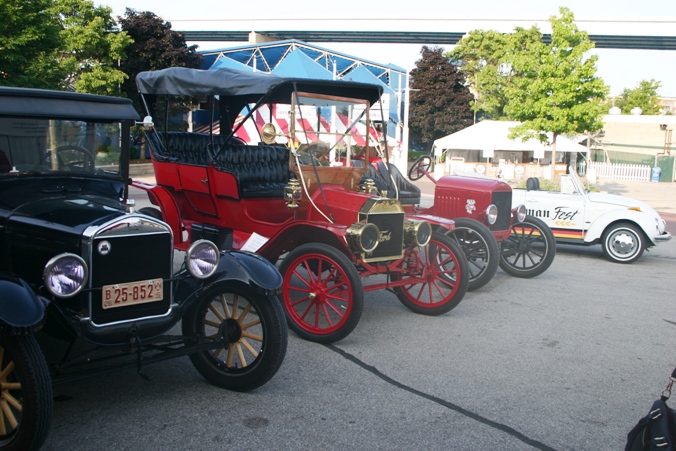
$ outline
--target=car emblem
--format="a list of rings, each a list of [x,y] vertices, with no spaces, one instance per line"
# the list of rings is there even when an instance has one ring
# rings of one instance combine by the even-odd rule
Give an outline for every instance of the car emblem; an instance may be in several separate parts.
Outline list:
[[[104,256],[108,254],[110,254],[109,253],[111,249],[111,245],[109,241],[102,241],[98,244],[97,249],[99,253],[99,254]]]
[[[476,209],[475,203],[477,202],[473,199],[468,199],[467,202],[466,207],[465,207],[468,214],[472,214]]]

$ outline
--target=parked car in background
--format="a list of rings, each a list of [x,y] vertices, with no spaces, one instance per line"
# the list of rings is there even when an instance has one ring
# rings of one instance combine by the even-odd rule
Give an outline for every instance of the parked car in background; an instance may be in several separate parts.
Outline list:
[[[182,267],[174,273],[173,230],[164,222],[134,211],[133,201],[128,200],[130,126],[139,118],[129,99],[31,89],[0,87],[0,303],[0,449],[37,450],[47,437],[52,413],[52,386],[125,369],[134,369],[142,375],[147,364],[188,355],[198,372],[213,385],[239,391],[250,390],[266,383],[279,370],[287,348],[287,330],[278,295],[282,280],[274,265],[250,252],[220,252],[209,240],[194,240],[186,250]],[[179,331],[170,332],[180,322]]]
[[[148,114],[146,130],[157,186],[138,182],[133,185],[146,191],[153,205],[143,212],[169,222],[174,232],[174,247],[184,249],[197,239],[210,239],[222,249],[251,249],[278,266],[283,278],[282,297],[289,327],[303,339],[325,343],[343,339],[351,333],[361,317],[364,291],[391,290],[409,310],[426,315],[441,315],[458,306],[468,286],[467,262],[461,248],[444,233],[455,226],[452,220],[424,214],[407,214],[399,201],[377,195],[361,183],[375,143],[369,131],[369,107],[381,98],[381,86],[340,80],[319,80],[283,77],[264,73],[229,69],[204,70],[173,68],[139,73],[136,81]],[[171,113],[183,110],[187,113],[173,124]],[[200,114],[208,118],[207,124],[192,123]]]
[[[554,238],[548,227],[540,220],[526,214],[524,205],[512,204],[512,188],[503,181],[482,176],[445,176],[435,179],[430,172],[432,160],[428,155],[417,159],[409,169],[408,178],[414,182],[425,176],[435,183],[434,204],[423,208],[420,204],[421,190],[405,178],[394,165],[383,162],[372,163],[365,177],[371,177],[377,182],[380,190],[401,201],[406,211],[419,214],[426,214],[453,219],[456,227],[445,233],[460,245],[468,259],[470,275],[470,290],[479,289],[492,280],[499,266],[512,277],[531,278],[541,274],[549,268],[555,258],[556,248]]]
[[[671,234],[666,231],[666,223],[654,209],[645,203],[622,196],[588,191],[575,172],[560,175],[560,189],[556,191],[541,190],[539,179],[529,178],[526,189],[514,189],[513,205],[521,203],[525,204],[529,215],[535,216],[545,222],[551,229],[558,243],[581,245],[594,245],[601,244],[604,255],[611,261],[619,263],[631,263],[639,259],[645,250],[660,242],[671,239]]]

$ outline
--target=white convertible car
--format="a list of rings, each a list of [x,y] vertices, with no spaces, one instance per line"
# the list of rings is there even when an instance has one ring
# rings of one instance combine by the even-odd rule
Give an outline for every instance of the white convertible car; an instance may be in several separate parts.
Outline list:
[[[605,256],[612,261],[622,263],[630,263],[636,261],[646,248],[653,246],[659,242],[671,239],[671,234],[665,230],[666,223],[653,208],[642,202],[621,196],[591,192],[585,189],[576,174],[561,175],[561,191],[543,191],[539,189],[539,180],[534,178],[528,180],[528,189],[514,189],[512,198],[513,206],[523,203],[527,209],[527,213],[543,220],[552,230],[558,243],[589,245],[601,244]]]

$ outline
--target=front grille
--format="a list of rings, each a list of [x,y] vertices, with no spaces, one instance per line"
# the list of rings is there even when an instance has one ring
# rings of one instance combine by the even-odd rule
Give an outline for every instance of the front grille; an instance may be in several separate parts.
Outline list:
[[[93,240],[91,248],[91,277],[92,285],[95,289],[91,294],[90,315],[95,324],[102,324],[148,316],[160,315],[168,312],[171,302],[171,285],[166,279],[170,278],[172,269],[172,237],[168,230],[160,233],[133,234],[117,236],[98,236]],[[102,293],[99,288],[107,285],[148,280],[158,278],[165,279],[164,286],[163,300],[149,303],[105,309],[102,308]],[[103,241],[108,241],[109,252],[104,255],[99,251],[99,244]]]
[[[511,227],[512,191],[498,191],[492,193],[492,203],[498,208],[498,216],[496,222],[489,227],[493,231],[500,231],[509,230]]]
[[[373,253],[367,255],[363,260],[367,262],[395,260],[403,257],[403,246],[405,214],[397,200],[382,200],[368,202],[362,209],[359,214],[359,221],[371,223],[377,226],[380,231],[380,238],[378,246]]]

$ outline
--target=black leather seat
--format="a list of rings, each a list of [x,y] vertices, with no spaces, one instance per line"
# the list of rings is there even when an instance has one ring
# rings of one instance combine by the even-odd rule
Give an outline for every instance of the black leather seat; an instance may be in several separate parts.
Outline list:
[[[420,189],[403,176],[396,166],[392,164],[384,165],[386,163],[382,162],[371,163],[362,179],[362,183],[367,178],[373,179],[379,190],[387,190],[388,196],[392,198],[396,196],[398,190],[398,198],[402,204],[419,204],[421,195]]]

